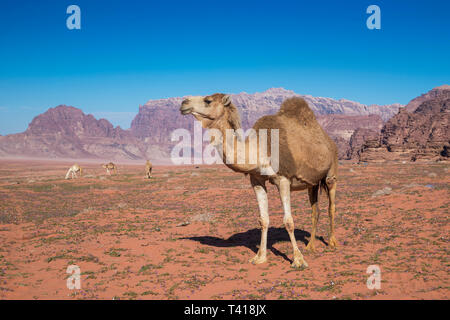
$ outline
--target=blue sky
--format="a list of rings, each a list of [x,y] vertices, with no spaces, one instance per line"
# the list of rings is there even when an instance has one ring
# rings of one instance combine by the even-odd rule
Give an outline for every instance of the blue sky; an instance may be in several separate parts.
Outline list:
[[[127,128],[139,105],[150,99],[218,92],[234,93],[263,91],[271,87],[283,87],[301,94],[349,99],[368,104],[404,103],[434,87],[450,82],[450,27],[448,21],[450,1],[377,1],[284,1],[245,0],[171,1],[58,0],[50,1],[1,0],[0,5],[0,135],[23,131],[34,116],[60,104],[71,105]],[[66,7],[76,3],[81,9],[81,30],[68,30],[66,26]],[[381,30],[369,30],[366,26],[366,8],[373,3],[381,8]]]

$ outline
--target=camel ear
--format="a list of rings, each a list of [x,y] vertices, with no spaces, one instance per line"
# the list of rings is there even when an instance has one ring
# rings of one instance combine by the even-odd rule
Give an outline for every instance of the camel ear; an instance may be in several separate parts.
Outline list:
[[[226,106],[230,105],[232,101],[231,102],[231,98],[230,95],[225,95],[224,97],[223,95],[222,102],[224,106]]]
[[[228,113],[228,121],[231,127],[235,130],[240,129],[241,127],[241,122],[239,113],[236,108],[235,106],[231,105],[229,110]]]

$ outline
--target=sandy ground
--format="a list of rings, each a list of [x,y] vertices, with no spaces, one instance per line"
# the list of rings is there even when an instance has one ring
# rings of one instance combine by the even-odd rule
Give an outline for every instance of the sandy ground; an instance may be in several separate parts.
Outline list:
[[[347,163],[341,164],[337,200],[336,235],[340,246],[334,251],[327,247],[328,229],[327,200],[325,194],[321,194],[321,215],[315,253],[305,252],[311,226],[311,212],[306,191],[292,193],[292,203],[297,241],[309,265],[305,270],[291,269],[292,248],[282,222],[282,209],[275,187],[269,185],[269,202],[271,217],[268,245],[268,263],[254,266],[247,261],[256,253],[260,238],[257,203],[247,177],[235,173],[223,166],[178,167],[155,166],[152,180],[144,179],[144,165],[119,165],[119,175],[108,177],[98,163],[86,163],[83,178],[73,180],[63,180],[70,162],[16,161],[0,160],[0,299],[408,299],[449,299],[449,165],[435,163],[362,165]],[[369,265],[378,265],[381,271],[381,288],[369,290],[366,283],[369,276],[366,272]],[[70,264],[79,266],[81,289],[67,289],[67,268]]]

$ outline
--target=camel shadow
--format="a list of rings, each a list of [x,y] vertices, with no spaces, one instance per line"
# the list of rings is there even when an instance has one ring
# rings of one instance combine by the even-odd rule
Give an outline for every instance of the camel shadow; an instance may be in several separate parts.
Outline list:
[[[221,248],[226,247],[234,247],[243,246],[248,248],[256,254],[258,250],[258,246],[260,242],[261,233],[261,229],[253,229],[240,233],[236,233],[227,239],[211,236],[206,236],[184,237],[179,239],[196,241],[202,244]],[[267,247],[274,255],[279,256],[288,261],[293,262],[283,253],[273,247],[273,245],[282,242],[290,242],[289,236],[285,228],[279,228],[269,227],[268,232]],[[297,241],[298,239],[306,245],[310,241],[306,239],[311,237],[309,232],[297,229],[293,232]],[[319,240],[328,246],[323,237],[315,237]]]

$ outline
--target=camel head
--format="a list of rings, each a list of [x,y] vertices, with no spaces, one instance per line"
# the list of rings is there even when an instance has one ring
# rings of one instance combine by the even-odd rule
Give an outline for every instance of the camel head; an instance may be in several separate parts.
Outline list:
[[[189,97],[182,101],[180,111],[182,115],[192,114],[197,120],[201,122],[204,128],[219,128],[228,127],[236,130],[241,128],[241,124],[239,114],[237,108],[232,104],[231,97],[228,95],[218,93],[208,96],[195,96]]]

